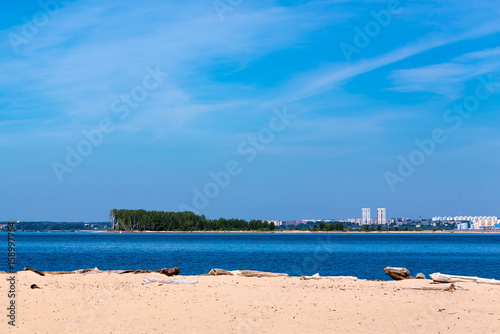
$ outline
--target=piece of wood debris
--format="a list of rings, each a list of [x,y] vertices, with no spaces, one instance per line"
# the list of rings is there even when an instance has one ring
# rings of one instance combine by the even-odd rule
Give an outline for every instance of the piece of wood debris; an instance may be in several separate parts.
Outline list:
[[[189,285],[193,285],[198,283],[198,281],[182,280],[178,280],[175,278],[167,280],[163,280],[155,278],[144,278],[142,282],[143,285],[157,282],[163,284],[180,284],[178,285],[184,284]]]
[[[229,271],[221,269],[217,269],[215,268],[211,270],[210,271],[206,276],[217,276],[230,275],[234,276],[253,277],[286,277],[290,276],[288,274],[280,273],[263,272],[259,271],[249,270],[237,270]]]
[[[438,273],[434,273],[430,275],[430,276],[433,281],[439,283],[446,283],[469,282],[473,282],[483,284],[487,284],[500,285],[500,280],[492,279],[487,279],[478,277],[468,276],[449,275]]]
[[[24,267],[24,271],[31,271],[41,276],[45,276],[45,274],[44,273],[32,268],[26,267]]]
[[[386,267],[385,269],[384,267],[384,272],[389,276],[395,280],[397,280],[414,279],[415,278],[409,275],[410,271],[406,268],[398,267]]]
[[[302,276],[301,275],[300,280],[310,280],[329,279],[347,279],[356,280],[359,278],[352,276],[321,276],[319,275],[321,274],[317,273],[311,276]]]
[[[151,270],[100,270],[96,267],[97,268],[85,269],[80,269],[72,271],[55,271],[51,272],[49,271],[45,272],[41,272],[35,269],[30,268],[25,266],[24,271],[31,271],[36,273],[42,276],[45,276],[45,274],[57,275],[78,274],[100,274],[105,273],[126,274],[130,273],[132,274],[155,273],[159,273],[168,276],[174,276],[179,274],[181,270],[177,267],[171,268],[163,268],[155,271]]]
[[[468,291],[468,289],[465,289],[459,286],[457,286],[452,283],[449,287],[444,288],[430,287],[410,287],[410,289],[419,290],[425,290],[442,291],[452,291],[459,290]]]

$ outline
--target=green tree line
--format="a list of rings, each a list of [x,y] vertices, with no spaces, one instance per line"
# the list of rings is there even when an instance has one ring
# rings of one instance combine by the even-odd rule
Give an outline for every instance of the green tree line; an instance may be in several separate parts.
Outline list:
[[[347,227],[343,224],[340,222],[336,222],[330,223],[320,222],[320,224],[318,225],[314,225],[312,230],[315,231],[343,231],[347,229]]]
[[[18,231],[76,231],[83,230],[81,231],[90,230],[94,230],[96,229],[101,230],[105,230],[109,227],[109,223],[94,223],[72,222],[20,222],[15,224]]]
[[[271,231],[276,229],[275,224],[256,220],[247,221],[240,219],[229,219],[221,218],[212,220],[188,211],[182,212],[173,212],[153,211],[139,210],[113,209],[110,213],[110,221],[115,230],[128,231],[224,231]]]

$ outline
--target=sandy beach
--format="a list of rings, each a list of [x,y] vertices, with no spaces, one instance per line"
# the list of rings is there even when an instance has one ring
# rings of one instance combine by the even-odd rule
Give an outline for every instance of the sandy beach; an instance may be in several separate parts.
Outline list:
[[[500,286],[471,283],[456,284],[465,289],[451,292],[439,291],[413,290],[409,287],[445,287],[450,284],[430,284],[431,280],[375,281],[340,279],[301,280],[297,277],[257,278],[226,276],[177,276],[177,280],[197,280],[197,285],[177,285],[153,283],[142,286],[141,281],[147,277],[170,279],[162,274],[128,274],[48,275],[43,277],[31,272],[18,272],[16,328],[8,325],[7,308],[9,304],[7,279],[11,275],[1,274],[1,304],[5,314],[0,326],[0,333],[240,333],[500,333]],[[29,289],[32,284],[38,285],[41,289]]]

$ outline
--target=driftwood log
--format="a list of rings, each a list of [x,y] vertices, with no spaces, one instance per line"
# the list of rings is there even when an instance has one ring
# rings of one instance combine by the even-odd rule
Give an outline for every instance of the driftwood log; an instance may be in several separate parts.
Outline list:
[[[425,287],[410,287],[410,289],[419,290],[424,290],[443,291],[448,291],[452,292],[456,290],[460,290],[469,291],[459,286],[455,286],[452,282],[449,287],[443,288]]]
[[[148,273],[153,273],[155,272],[166,275],[167,276],[174,276],[179,274],[180,273],[180,269],[177,267],[173,267],[175,268],[165,268],[154,271],[148,270],[126,270],[119,273],[122,274],[131,273],[135,274]]]
[[[219,276],[228,275],[232,276],[234,274],[231,272],[226,270],[214,268],[215,269],[210,270],[210,272],[205,276]]]
[[[57,275],[74,274],[96,274],[107,273],[124,274],[133,273],[131,274],[154,273],[159,273],[168,276],[174,276],[179,274],[181,270],[177,267],[171,268],[165,268],[154,271],[150,270],[106,270],[102,271],[97,268],[89,269],[81,269],[73,271],[68,271],[46,272],[41,272],[35,269],[30,268],[25,266],[24,271],[31,271],[36,273],[42,276],[45,276],[45,274]]]
[[[386,267],[385,269],[384,267],[384,272],[389,276],[395,280],[415,279],[411,276],[409,274],[410,271],[406,268],[396,267]]]
[[[26,267],[24,267],[24,271],[30,271],[34,272],[39,275],[41,276],[45,276],[45,274],[44,273],[32,268]]]
[[[221,269],[217,269],[213,268],[206,276],[217,276],[230,275],[234,276],[255,277],[286,277],[290,276],[288,274],[280,273],[263,272],[259,271],[247,270],[239,270],[229,271]]]
[[[447,275],[445,274],[438,273],[434,273],[430,275],[430,276],[433,281],[437,283],[446,283],[469,282],[473,282],[483,284],[487,284],[500,285],[500,280],[492,279],[488,279],[470,276]]]
[[[317,273],[311,276],[302,276],[301,275],[300,280],[310,280],[329,279],[347,279],[356,280],[359,278],[352,276],[320,276],[319,273]]]
[[[182,284],[193,285],[198,283],[198,281],[184,280],[178,280],[175,278],[167,280],[162,280],[155,278],[145,278],[142,282],[143,286],[144,285],[156,282],[163,284],[177,284],[181,285]]]

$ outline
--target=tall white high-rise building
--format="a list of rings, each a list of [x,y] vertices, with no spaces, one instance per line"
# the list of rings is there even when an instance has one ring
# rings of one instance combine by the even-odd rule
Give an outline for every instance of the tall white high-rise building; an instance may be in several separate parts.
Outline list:
[[[385,225],[386,223],[386,208],[377,208],[378,216],[378,225]]]
[[[362,220],[361,224],[363,225],[370,224],[371,220],[371,217],[370,208],[362,208]]]

